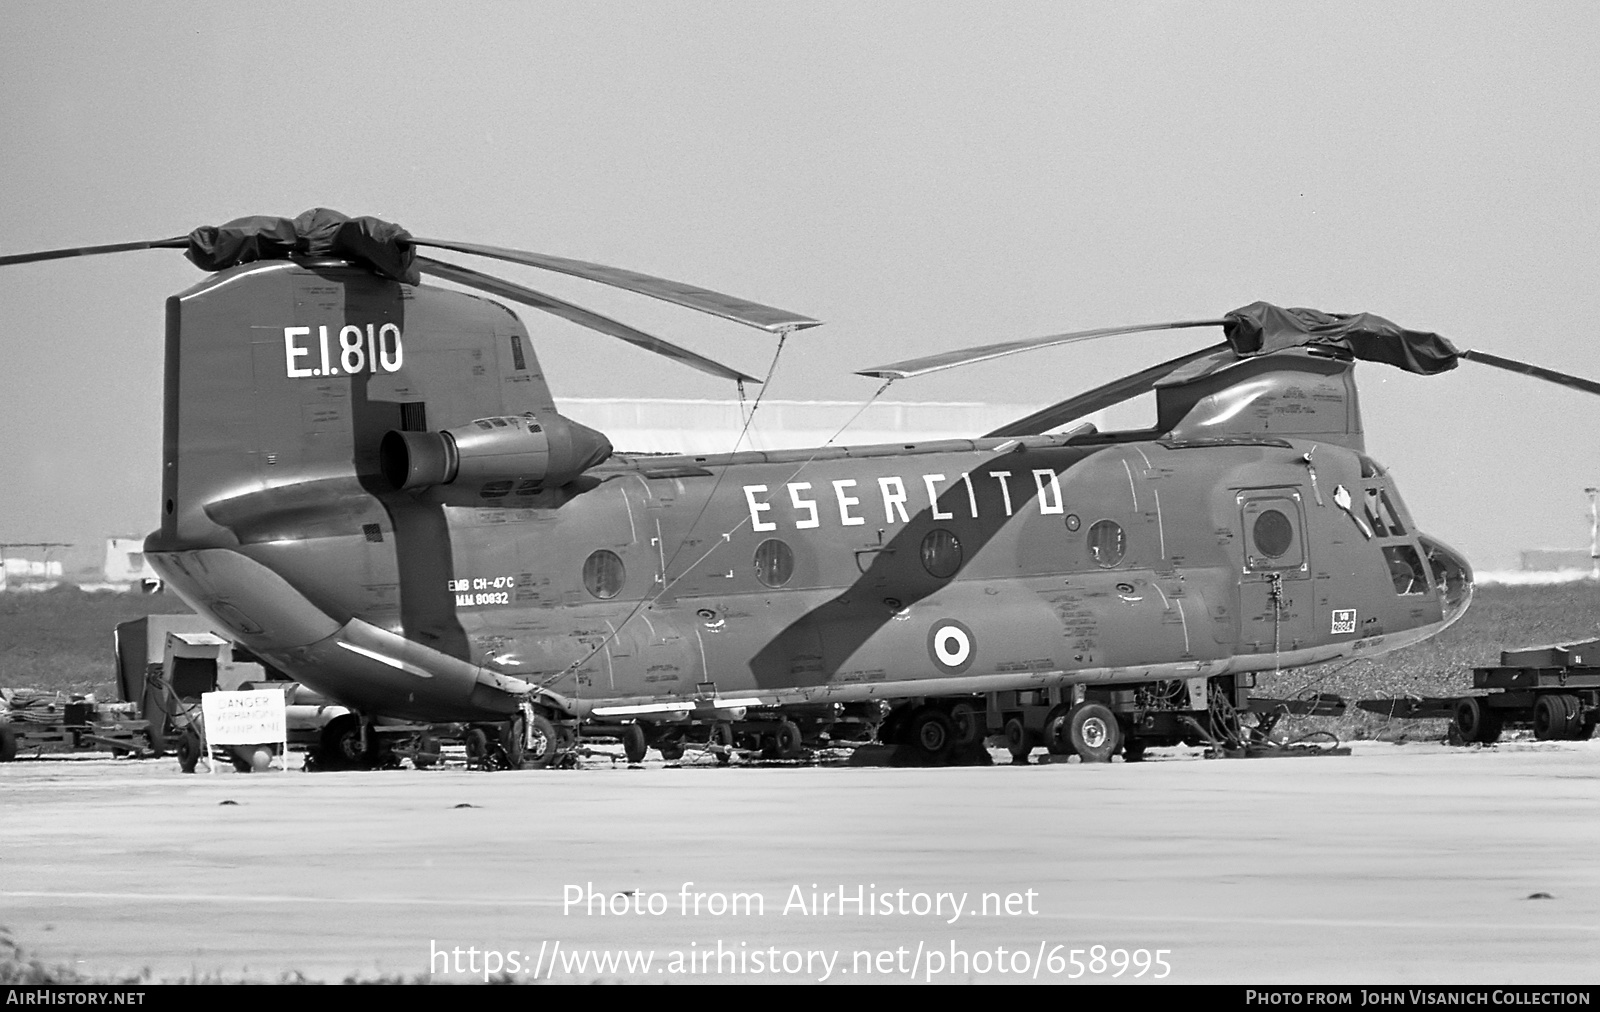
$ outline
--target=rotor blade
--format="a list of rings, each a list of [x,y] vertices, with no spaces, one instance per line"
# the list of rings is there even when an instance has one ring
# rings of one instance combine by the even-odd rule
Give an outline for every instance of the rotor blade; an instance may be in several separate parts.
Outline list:
[[[184,249],[188,247],[188,235],[165,239],[96,246],[69,248],[0,256],[0,266],[5,266],[50,260],[158,248],[173,248]]]
[[[645,295],[771,332],[797,330],[819,325],[819,321],[783,310],[682,283],[609,266],[501,247],[427,239],[411,239],[415,245],[433,247],[527,265],[570,275]]]
[[[857,375],[890,379],[909,378],[959,366],[998,358],[1027,351],[1108,336],[1174,329],[1223,326],[1224,320],[1187,321],[1093,329],[951,351],[858,371]]]
[[[539,309],[601,333],[611,336],[717,377],[760,384],[760,380],[620,322],[546,294],[457,265],[419,256],[415,263],[423,273]]]
[[[1079,394],[987,433],[985,438],[1009,438],[1042,434],[1067,423],[1148,393],[1160,382],[1191,363],[1231,351],[1230,345],[1225,342],[1186,354]]]
[[[1464,350],[1459,353],[1459,358],[1472,361],[1554,383],[1592,394],[1600,394],[1600,383],[1568,374],[1474,350]]]

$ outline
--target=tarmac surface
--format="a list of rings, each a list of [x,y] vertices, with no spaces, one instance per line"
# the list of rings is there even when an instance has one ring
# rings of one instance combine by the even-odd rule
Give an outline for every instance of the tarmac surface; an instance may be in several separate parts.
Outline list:
[[[0,924],[30,958],[102,979],[273,981],[285,979],[594,981],[1067,982],[1291,984],[1594,984],[1600,976],[1600,742],[1504,743],[1492,748],[1355,742],[1353,756],[1205,761],[1183,749],[1137,764],[924,769],[684,764],[487,774],[458,768],[337,773],[179,774],[175,760],[25,759],[0,766]]]

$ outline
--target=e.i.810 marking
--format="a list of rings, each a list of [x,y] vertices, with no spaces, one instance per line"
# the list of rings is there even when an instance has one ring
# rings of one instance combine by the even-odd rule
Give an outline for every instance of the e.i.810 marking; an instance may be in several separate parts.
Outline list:
[[[365,328],[355,325],[345,325],[338,331],[336,348],[330,326],[324,325],[317,327],[317,340],[314,346],[302,345],[301,340],[310,340],[312,327],[283,327],[286,368],[288,378],[298,378],[399,371],[404,361],[402,333],[398,325],[391,323],[380,324],[368,323]],[[319,353],[319,365],[297,365],[299,360],[313,357],[314,353]]]

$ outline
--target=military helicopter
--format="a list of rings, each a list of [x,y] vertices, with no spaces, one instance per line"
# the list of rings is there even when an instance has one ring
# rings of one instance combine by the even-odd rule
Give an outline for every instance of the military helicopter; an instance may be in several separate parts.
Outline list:
[[[1369,315],[1344,316],[1255,304],[1213,319],[1083,331],[947,353],[860,371],[890,381],[1041,347],[1157,329],[1221,328],[1224,341],[1081,394],[981,438],[910,444],[673,456],[616,455],[605,436],[558,413],[526,327],[500,300],[537,308],[742,385],[757,379],[607,317],[418,250],[441,249],[574,275],[786,336],[819,321],[705,289],[610,267],[493,246],[417,238],[387,222],[315,209],[295,219],[253,217],[167,239],[3,256],[0,265],[141,249],[180,249],[211,276],[166,302],[162,518],[145,552],[166,583],[222,633],[290,677],[363,714],[368,731],[392,721],[468,723],[514,764],[546,765],[581,732],[619,736],[630,758],[758,740],[781,756],[821,739],[877,734],[935,756],[999,730],[1021,757],[1039,743],[1095,761],[1211,731],[1247,701],[1254,673],[1386,652],[1439,633],[1469,606],[1473,575],[1464,557],[1419,531],[1390,475],[1366,454],[1353,368],[1360,359],[1433,374],[1467,358],[1598,393],[1595,383],[1477,352]],[[1133,397],[1154,392],[1156,424],[1136,431],[1053,430]],[[482,294],[421,283],[423,274]]]

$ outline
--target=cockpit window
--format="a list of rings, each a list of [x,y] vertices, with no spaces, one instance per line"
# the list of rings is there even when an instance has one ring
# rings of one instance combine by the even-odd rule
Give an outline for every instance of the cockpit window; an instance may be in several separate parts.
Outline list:
[[[1449,551],[1423,535],[1420,540],[1436,585],[1440,590],[1442,602],[1447,610],[1455,609],[1465,603],[1471,592],[1472,586],[1470,575]]]
[[[1383,549],[1395,592],[1401,595],[1420,595],[1429,593],[1429,585],[1420,558],[1415,549],[1408,545],[1393,545]]]

